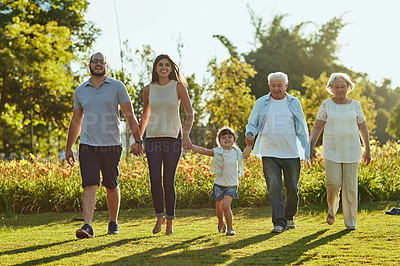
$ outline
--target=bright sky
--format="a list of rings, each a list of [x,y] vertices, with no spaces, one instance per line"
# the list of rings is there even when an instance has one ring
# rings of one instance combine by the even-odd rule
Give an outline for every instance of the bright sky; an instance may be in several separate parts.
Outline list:
[[[225,47],[216,39],[211,37],[216,34],[224,35],[231,40],[242,54],[251,51],[254,38],[254,28],[251,24],[247,4],[254,10],[257,15],[262,17],[265,23],[270,22],[275,15],[282,14],[289,14],[284,20],[284,26],[293,26],[306,21],[311,21],[320,26],[336,16],[344,15],[344,22],[349,23],[341,32],[338,39],[341,46],[338,56],[342,64],[356,71],[367,73],[373,81],[381,82],[383,78],[391,78],[393,87],[400,86],[400,35],[398,31],[400,24],[400,0],[337,0],[333,1],[315,0],[178,0],[163,1],[159,0],[91,0],[88,13],[86,19],[92,21],[103,31],[94,46],[94,50],[104,52],[108,58],[109,66],[114,69],[120,69],[119,44],[116,11],[118,15],[120,31],[122,41],[127,39],[132,50],[139,49],[145,44],[149,44],[156,54],[167,53],[179,64],[179,57],[177,51],[178,38],[184,44],[180,67],[186,75],[196,74],[197,81],[201,82],[206,73],[208,61],[216,56],[219,62],[228,59],[229,55]],[[310,24],[304,28],[305,32],[314,32],[318,28]]]

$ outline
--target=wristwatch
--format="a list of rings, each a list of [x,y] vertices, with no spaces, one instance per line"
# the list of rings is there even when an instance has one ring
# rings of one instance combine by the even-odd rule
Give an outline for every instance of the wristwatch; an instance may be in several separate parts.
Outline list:
[[[143,144],[143,140],[138,140],[140,141],[135,141],[135,143],[142,144]]]

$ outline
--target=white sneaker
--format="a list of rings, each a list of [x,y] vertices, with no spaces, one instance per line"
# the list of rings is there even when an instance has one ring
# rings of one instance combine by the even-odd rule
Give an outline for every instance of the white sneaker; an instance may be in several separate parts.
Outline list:
[[[281,233],[286,230],[281,226],[277,225],[279,226],[275,226],[272,230],[271,233]]]
[[[294,220],[288,220],[287,223],[287,227],[288,229],[292,229],[296,228],[296,224],[295,224]]]

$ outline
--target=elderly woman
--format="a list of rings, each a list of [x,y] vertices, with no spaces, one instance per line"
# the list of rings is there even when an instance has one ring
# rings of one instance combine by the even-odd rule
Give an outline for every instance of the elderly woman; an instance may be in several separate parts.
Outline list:
[[[311,145],[310,149],[311,158],[317,158],[316,154],[315,145],[323,129],[324,129],[322,150],[322,154],[326,176],[326,181],[328,212],[326,221],[330,226],[334,223],[336,213],[339,207],[340,191],[342,188],[342,204],[344,223],[348,230],[356,230],[358,186],[358,168],[359,162],[362,158],[362,153],[359,135],[360,133],[365,149],[363,159],[366,166],[371,162],[369,134],[367,126],[360,103],[346,96],[354,89],[354,85],[347,74],[341,73],[335,73],[330,76],[326,89],[329,93],[335,96],[322,102],[314,125],[310,137]]]

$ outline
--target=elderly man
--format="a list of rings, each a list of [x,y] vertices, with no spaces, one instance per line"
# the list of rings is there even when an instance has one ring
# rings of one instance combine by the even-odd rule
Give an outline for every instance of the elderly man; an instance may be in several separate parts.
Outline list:
[[[121,82],[106,76],[108,66],[104,55],[98,52],[91,56],[89,66],[91,77],[75,90],[73,115],[70,123],[66,147],[66,160],[72,167],[74,163],[74,156],[72,150],[72,146],[75,142],[80,132],[79,158],[83,189],[82,202],[84,225],[76,231],[77,238],[90,238],[94,237],[92,222],[96,200],[96,192],[100,182],[100,170],[102,174],[102,183],[107,192],[107,200],[110,218],[108,229],[108,234],[119,234],[119,227],[117,221],[120,203],[120,193],[118,183],[119,165],[122,149],[119,125],[119,106],[136,141],[130,148],[135,155],[142,154],[143,148],[138,123],[133,111],[132,104],[125,85]]]
[[[246,144],[254,146],[253,154],[261,158],[263,165],[263,170],[266,181],[272,208],[272,220],[274,227],[271,232],[274,233],[280,233],[289,228],[296,228],[294,217],[298,209],[298,185],[301,167],[300,160],[302,159],[309,160],[310,143],[308,130],[304,114],[299,100],[295,97],[286,93],[288,82],[287,74],[280,72],[268,74],[268,81],[270,92],[257,100],[250,114],[246,128]],[[282,186],[282,170],[286,192],[286,202],[283,201]],[[254,139],[256,135],[257,137],[254,145]]]

